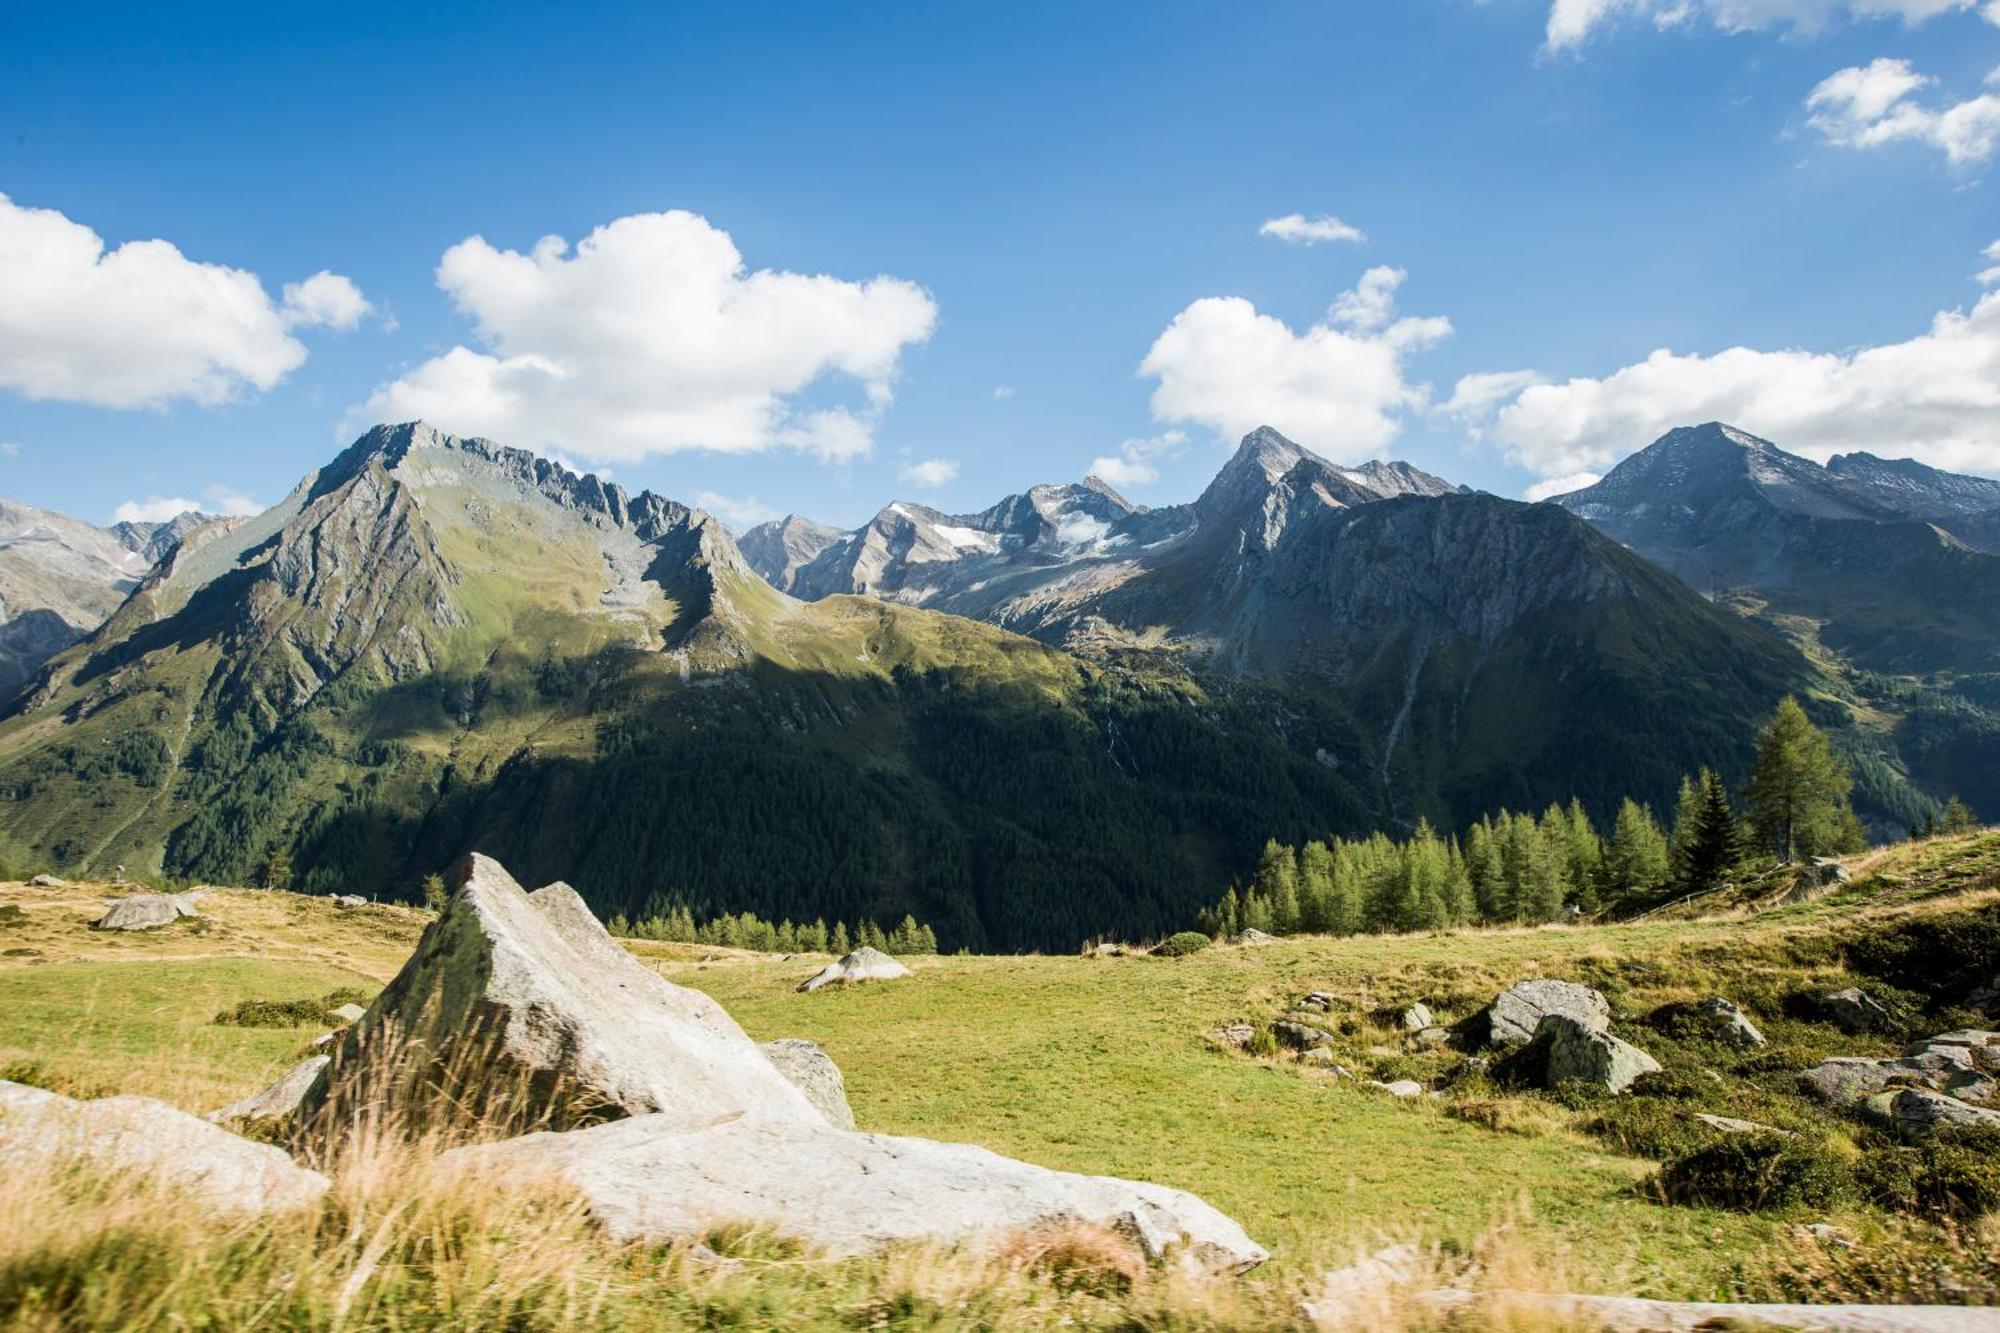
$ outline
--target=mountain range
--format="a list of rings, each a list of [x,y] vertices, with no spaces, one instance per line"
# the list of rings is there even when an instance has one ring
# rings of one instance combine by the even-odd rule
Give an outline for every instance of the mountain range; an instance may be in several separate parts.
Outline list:
[[[1861,803],[1884,828],[1924,802],[1891,735],[1867,733],[1853,688],[1815,642],[1675,577],[1678,548],[1652,541],[1643,491],[1683,487],[1719,514],[1745,502],[1717,462],[1743,453],[1661,441],[1643,470],[1555,504],[1527,505],[1465,490],[1399,462],[1337,467],[1269,429],[1254,431],[1193,503],[1148,510],[1098,481],[1035,488],[963,516],[900,501],[850,533],[795,517],[733,536],[702,510],[579,475],[533,454],[412,424],[374,428],[264,514],[185,527],[97,628],[49,657],[0,724],[0,835],[14,851],[66,867],[142,866],[180,877],[241,882],[283,848],[307,887],[413,894],[421,877],[471,846],[579,887],[600,911],[753,911],[772,919],[926,919],[949,947],[1068,947],[1089,935],[1171,929],[1251,864],[1264,841],[1438,823],[1579,796],[1603,815],[1626,793],[1664,806],[1683,772],[1707,762],[1740,774],[1755,725],[1789,691],[1871,758]],[[1886,496],[1983,515],[1981,482],[1860,457],[1763,488],[1828,521],[1930,530],[1947,550],[1992,557],[1895,509]],[[1659,526],[1698,562],[1739,548],[1716,521],[1680,518]]]

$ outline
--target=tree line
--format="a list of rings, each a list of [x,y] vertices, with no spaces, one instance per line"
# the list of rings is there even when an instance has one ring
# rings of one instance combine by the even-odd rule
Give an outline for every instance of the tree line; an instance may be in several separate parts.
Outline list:
[[[873,920],[863,920],[852,928],[838,920],[830,928],[823,919],[801,924],[786,920],[774,924],[751,913],[723,914],[697,924],[688,908],[681,906],[662,914],[629,921],[623,913],[615,914],[606,924],[607,931],[617,937],[741,948],[766,952],[797,952],[845,954],[858,947],[872,947],[894,955],[937,954],[937,938],[932,928],[909,915],[887,932]]]
[[[1626,797],[1606,832],[1600,833],[1580,801],[1551,805],[1539,815],[1502,810],[1476,821],[1461,837],[1441,836],[1426,820],[1400,842],[1379,831],[1357,841],[1335,837],[1294,846],[1268,841],[1248,887],[1232,884],[1219,902],[1198,915],[1197,927],[1214,936],[1254,929],[1273,934],[1414,931],[1472,924],[1532,924],[1585,915],[1671,895],[1710,892],[1755,863],[1779,864],[1862,849],[1866,834],[1851,805],[1852,774],[1794,698],[1786,697],[1757,739],[1755,760],[1738,802],[1716,771],[1706,768],[1683,779],[1669,825],[1648,806]],[[1937,831],[1954,832],[1972,827],[1970,811],[1954,796]]]

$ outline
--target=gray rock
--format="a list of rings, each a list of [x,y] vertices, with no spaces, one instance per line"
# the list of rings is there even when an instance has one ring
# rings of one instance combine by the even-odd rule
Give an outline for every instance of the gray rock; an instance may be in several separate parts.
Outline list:
[[[179,1200],[219,1212],[238,1214],[273,1213],[312,1204],[331,1184],[322,1174],[300,1167],[281,1149],[256,1143],[155,1100],[127,1095],[84,1101],[14,1083],[0,1082],[0,1163],[32,1167],[71,1158],[117,1176],[144,1175],[159,1180]]]
[[[69,882],[65,879],[51,874],[43,873],[35,875],[30,882],[32,886],[44,888],[58,888],[69,887]]]
[[[358,895],[348,894],[331,894],[331,900],[335,906],[349,909],[365,907],[369,905],[367,899]]]
[[[1488,1043],[1501,1048],[1522,1046],[1533,1040],[1543,1017],[1554,1014],[1569,1018],[1585,1029],[1600,1032],[1609,1030],[1610,1006],[1604,995],[1592,988],[1561,980],[1535,979],[1518,983],[1499,995],[1486,1012]]]
[[[1331,1044],[1333,1040],[1332,1034],[1315,1026],[1302,1023],[1280,1020],[1271,1025],[1272,1032],[1279,1043],[1291,1049],[1301,1051]]]
[[[1731,1135],[1754,1134],[1774,1134],[1783,1137],[1793,1137],[1793,1133],[1757,1122],[1705,1113],[1696,1113],[1693,1119],[1719,1132]]]
[[[1545,1077],[1549,1087],[1568,1081],[1579,1081],[1616,1093],[1625,1091],[1640,1074],[1660,1071],[1661,1065],[1649,1054],[1616,1037],[1563,1014],[1545,1014],[1537,1028],[1536,1040],[1546,1045],[1547,1060]]]
[[[1827,993],[1820,998],[1820,1007],[1830,1020],[1850,1034],[1857,1034],[1887,1031],[1893,1026],[1893,1021],[1887,1010],[1860,988],[1849,988],[1839,991]]]
[[[323,1068],[330,1062],[331,1056],[321,1054],[302,1060],[278,1080],[267,1088],[207,1114],[205,1119],[214,1124],[231,1125],[278,1120],[289,1116],[295,1111]]]
[[[1304,996],[1299,1002],[1299,1008],[1321,1012],[1330,1011],[1336,999],[1331,993],[1323,991],[1313,991]]]
[[[1370,1080],[1367,1086],[1383,1091],[1399,1099],[1410,1099],[1422,1096],[1425,1090],[1422,1084],[1414,1080],[1404,1079],[1388,1082]]]
[[[1958,1047],[1941,1047],[1898,1058],[1836,1057],[1822,1062],[1799,1075],[1802,1086],[1825,1101],[1836,1106],[1856,1103],[1895,1085],[1919,1086],[1943,1091],[1954,1077],[1973,1072],[1971,1050]]]
[[[1274,937],[1267,933],[1255,928],[1247,928],[1238,935],[1236,942],[1243,945],[1260,945],[1271,942]]]
[[[94,923],[94,928],[104,930],[140,931],[155,929],[169,925],[182,918],[191,918],[198,915],[188,895],[144,893],[111,900],[104,916]]]
[[[828,965],[796,988],[801,992],[811,992],[829,985],[901,978],[909,975],[909,969],[888,955],[869,946],[862,946],[835,962]]]
[[[566,1133],[539,1133],[446,1153],[440,1162],[502,1179],[550,1172],[581,1193],[597,1220],[614,1239],[656,1242],[699,1237],[721,1225],[744,1224],[798,1238],[831,1255],[852,1255],[899,1242],[986,1245],[1028,1228],[1069,1223],[1095,1224],[1123,1232],[1155,1257],[1179,1248],[1213,1270],[1242,1271],[1268,1257],[1237,1224],[1191,1194],[1156,1185],[1053,1171],[1013,1161],[977,1147],[862,1133],[748,1117],[689,1127],[668,1116],[646,1115]]]
[[[366,1015],[366,1011],[362,1006],[352,1003],[347,1003],[336,1007],[329,1011],[328,1017],[339,1020],[343,1024],[351,1025],[358,1022]]]
[[[1402,1011],[1399,1017],[1399,1023],[1405,1032],[1414,1034],[1435,1026],[1435,1019],[1427,1006],[1419,1002]]]
[[[1899,1135],[1907,1142],[1922,1142],[1944,1129],[1973,1128],[2000,1129],[2000,1111],[1972,1106],[1944,1094],[1921,1088],[1907,1088],[1895,1093],[1889,1107],[1890,1117]]]
[[[1766,1038],[1739,1006],[1722,997],[1712,997],[1701,1002],[1696,1006],[1697,1012],[1706,1023],[1711,1034],[1718,1040],[1739,1050],[1756,1049],[1766,1045]]]
[[[1256,1030],[1254,1026],[1248,1023],[1234,1023],[1224,1025],[1212,1031],[1211,1036],[1216,1043],[1231,1049],[1244,1049],[1255,1038]]]
[[[453,871],[456,893],[422,936],[410,960],[348,1031],[301,1108],[315,1117],[308,1133],[332,1132],[352,1114],[399,1114],[451,1133],[487,1116],[518,1125],[563,1127],[629,1115],[658,1114],[689,1128],[753,1112],[799,1124],[824,1124],[823,1115],[772,1065],[713,998],[665,981],[613,941],[569,885],[557,883],[527,895],[497,861],[474,853]]]
[[[1300,1053],[1299,1063],[1305,1066],[1325,1069],[1337,1077],[1344,1078],[1354,1078],[1353,1072],[1338,1062],[1335,1052],[1330,1047],[1316,1047]]]
[[[836,1064],[817,1043],[805,1039],[787,1038],[765,1043],[760,1048],[782,1074],[805,1094],[808,1100],[837,1128],[851,1130],[855,1128],[854,1117],[846,1095],[843,1075]]]
[[[1436,1026],[1431,1026],[1413,1033],[1412,1039],[1417,1046],[1428,1048],[1442,1047],[1448,1043],[1451,1035],[1448,1029]]]

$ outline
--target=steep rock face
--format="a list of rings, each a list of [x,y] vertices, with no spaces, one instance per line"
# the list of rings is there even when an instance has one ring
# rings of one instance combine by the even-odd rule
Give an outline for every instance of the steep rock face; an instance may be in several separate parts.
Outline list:
[[[0,700],[16,692],[49,659],[97,628],[144,576],[154,560],[143,553],[144,541],[130,546],[118,534],[52,511],[0,499]]]
[[[848,533],[797,515],[789,515],[784,518],[757,525],[745,531],[736,542],[745,559],[755,571],[775,588],[785,592],[793,592],[798,571],[830,547],[847,539]]]
[[[1937,521],[1949,527],[1956,518],[1987,516],[2000,512],[2000,480],[1946,472],[1912,459],[1884,459],[1865,452],[1833,456],[1826,465],[1828,472],[1867,493],[1879,503],[1906,515]]]

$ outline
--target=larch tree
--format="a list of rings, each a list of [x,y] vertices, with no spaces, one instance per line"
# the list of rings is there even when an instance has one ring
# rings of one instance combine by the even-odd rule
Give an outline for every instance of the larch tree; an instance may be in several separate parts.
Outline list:
[[[1854,782],[1846,764],[1834,753],[1826,735],[1813,725],[1795,698],[1787,695],[1758,739],[1751,778],[1744,791],[1748,821],[1758,846],[1787,864],[1799,856],[1834,852],[1851,840],[1852,812],[1848,801]]]

